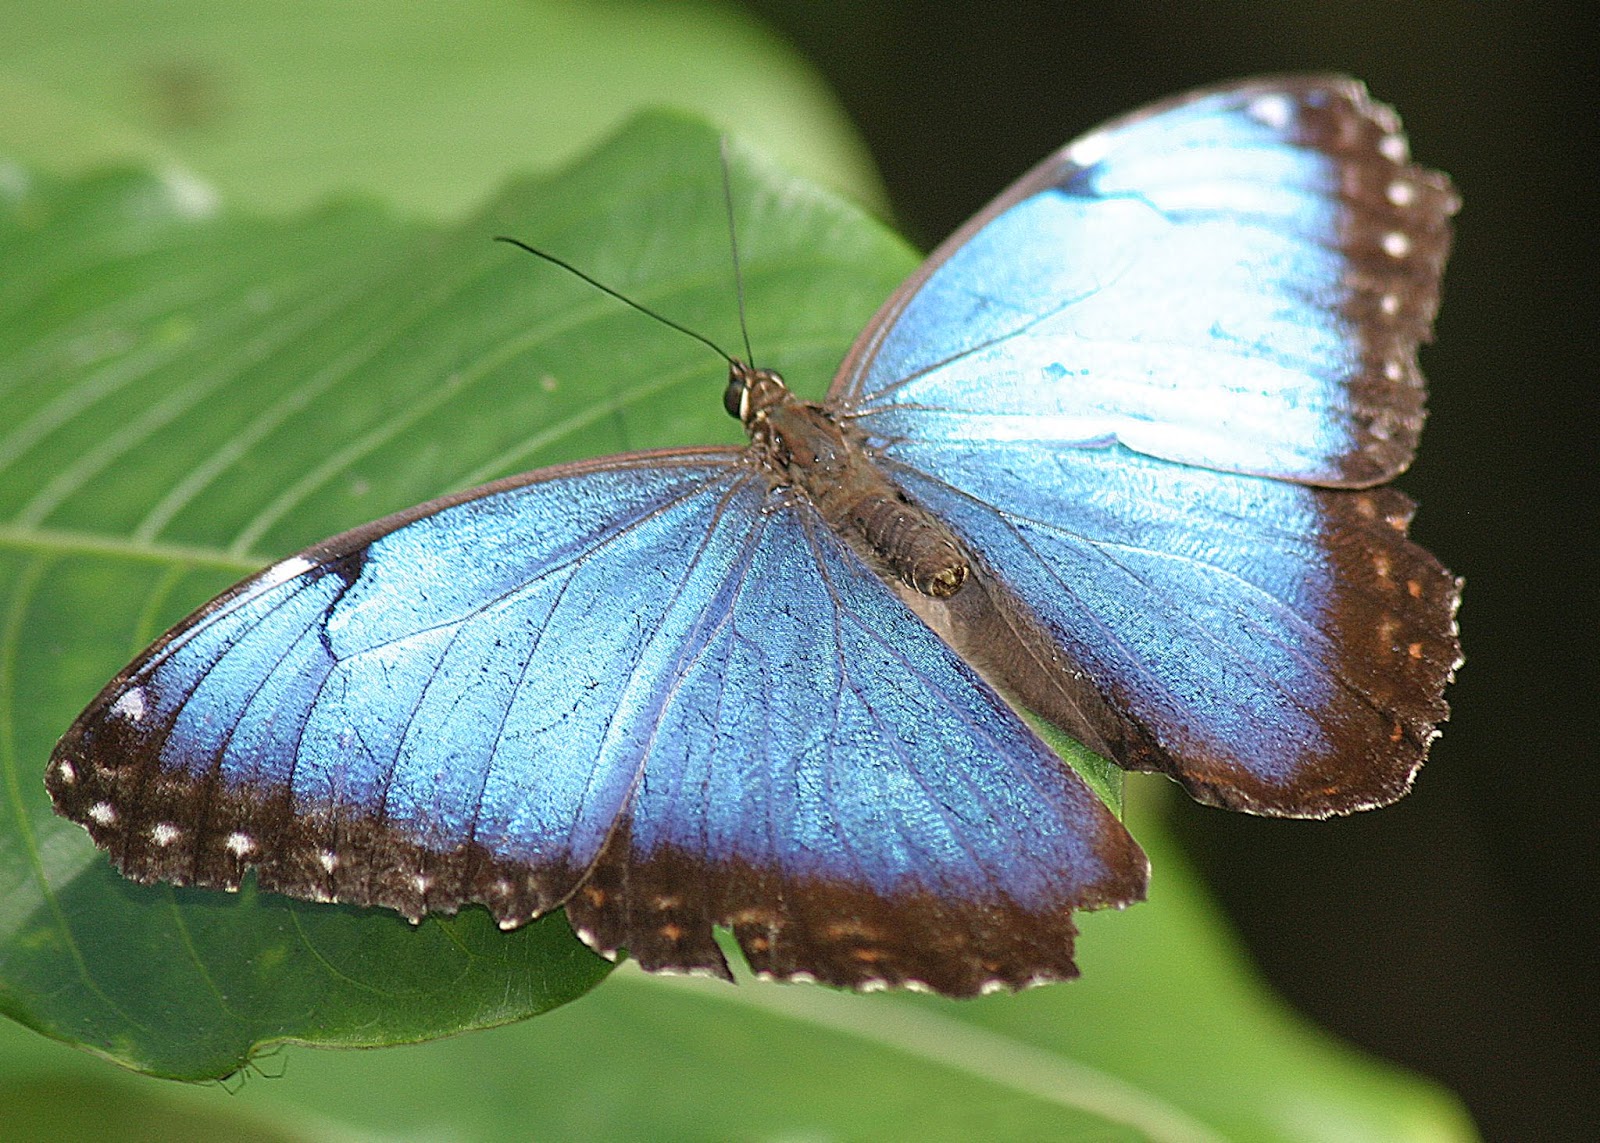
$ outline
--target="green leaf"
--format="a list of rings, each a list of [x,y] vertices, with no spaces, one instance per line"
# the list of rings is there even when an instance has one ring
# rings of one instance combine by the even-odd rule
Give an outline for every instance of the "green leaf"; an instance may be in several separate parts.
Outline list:
[[[393,1043],[516,1019],[580,995],[610,967],[574,941],[559,916],[503,938],[481,910],[412,929],[393,915],[127,884],[87,847],[81,831],[49,814],[37,766],[72,715],[139,646],[239,575],[332,532],[445,491],[560,460],[624,448],[740,436],[719,403],[726,369],[714,355],[550,267],[488,240],[507,231],[559,252],[648,305],[734,345],[739,341],[716,135],[676,118],[654,117],[560,179],[516,186],[462,226],[440,231],[357,207],[325,211],[295,224],[268,224],[200,210],[185,188],[133,173],[21,193],[0,225],[0,258],[14,270],[0,287],[0,506],[0,683],[7,697],[4,747],[15,825],[0,840],[0,876],[6,889],[0,945],[8,1009],[23,1020],[141,1069],[176,1076],[218,1075],[237,1068],[258,1045],[286,1038],[345,1044]],[[819,392],[849,335],[914,258],[901,244],[821,193],[768,177],[734,151],[754,343]]]
[[[413,929],[386,912],[127,884],[78,829],[50,814],[41,774],[51,743],[98,687],[149,638],[240,574],[325,535],[442,492],[529,467],[620,449],[740,439],[720,403],[725,370],[704,348],[488,237],[509,232],[561,256],[677,321],[738,346],[716,132],[672,116],[652,116],[564,174],[513,186],[480,214],[446,230],[351,206],[275,224],[209,211],[185,187],[134,172],[63,185],[1,177],[0,386],[0,998],[0,1008],[31,1027],[138,1069],[174,1076],[222,1075],[276,1042],[393,1044],[542,1013],[590,989],[610,968],[570,937],[560,916],[502,935],[480,909]],[[141,1080],[12,1029],[0,1035],[0,1120],[51,1122],[50,1091],[133,1117],[251,1116],[285,1135],[404,1133],[470,1138],[859,1137],[1192,1139],[1467,1138],[1449,1097],[1334,1044],[1287,1013],[1253,978],[1141,801],[1158,786],[1134,784],[1133,827],[1156,861],[1151,903],[1083,919],[1082,982],[964,1003],[910,995],[855,997],[814,987],[676,982],[625,970],[577,1003],[509,1028],[381,1053],[289,1054],[277,1081],[245,1083],[237,1095]],[[841,202],[734,147],[730,160],[753,345],[806,395],[818,396],[852,336],[917,258],[903,243]]]
[[[565,0],[407,0],[403,3],[304,3],[299,0],[7,0],[0,46],[0,152],[59,173],[86,171],[115,160],[183,168],[219,189],[230,202],[272,210],[302,209],[335,193],[361,192],[433,217],[454,217],[480,203],[486,189],[533,165],[550,169],[573,158],[640,108],[663,104],[701,111],[771,148],[801,171],[874,202],[880,193],[871,165],[831,94],[803,60],[736,5],[640,0],[580,4]]]

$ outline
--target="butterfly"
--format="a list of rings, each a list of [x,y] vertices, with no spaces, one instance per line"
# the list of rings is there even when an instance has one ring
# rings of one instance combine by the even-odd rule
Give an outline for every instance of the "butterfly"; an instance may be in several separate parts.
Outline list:
[[[822,405],[797,400],[777,373],[732,359],[723,400],[749,445],[640,452],[551,467],[433,501],[324,541],[249,578],[180,622],[112,680],[59,741],[46,770],[50,796],[132,878],[235,889],[252,868],[262,888],[306,899],[384,906],[413,919],[478,903],[509,929],[559,908],[590,947],[656,969],[731,974],[712,930],[728,929],[757,974],[865,989],[906,985],[960,996],[1075,977],[1073,911],[1134,903],[1145,894],[1149,863],[1121,821],[1017,712],[1030,710],[1125,769],[1165,772],[1203,802],[1261,814],[1317,818],[1387,804],[1407,791],[1447,710],[1441,693],[1458,663],[1458,581],[1405,534],[1414,505],[1386,484],[1412,460],[1425,409],[1416,347],[1430,336],[1457,198],[1445,176],[1412,165],[1396,116],[1346,77],[1289,76],[1236,83],[1178,97],[1103,126],[1048,157],[948,240],[890,297],[849,351]]]

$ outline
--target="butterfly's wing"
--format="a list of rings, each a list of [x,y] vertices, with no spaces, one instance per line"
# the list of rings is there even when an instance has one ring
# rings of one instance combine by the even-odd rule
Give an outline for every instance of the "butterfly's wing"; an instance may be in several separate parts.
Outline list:
[[[1122,447],[1048,450],[1011,457],[997,470],[983,450],[906,449],[895,476],[914,499],[943,516],[982,555],[985,582],[957,615],[956,643],[1032,706],[1093,748],[1130,768],[1166,770],[1203,801],[1243,810],[1291,816],[1322,816],[1389,803],[1405,792],[1446,709],[1441,688],[1459,658],[1453,619],[1458,585],[1431,555],[1405,538],[1411,503],[1393,489],[1330,491],[1262,478],[1216,473],[1149,458]]]
[[[829,397],[878,439],[1087,443],[1116,440],[1144,454],[1218,470],[1254,473],[1330,486],[1364,486],[1390,479],[1410,462],[1422,421],[1424,390],[1414,351],[1430,332],[1457,199],[1445,176],[1410,164],[1396,117],[1348,78],[1261,80],[1191,95],[1096,130],[1048,158],[938,249],[883,307],[853,348]]]
[[[925,627],[814,514],[732,449],[648,454],[547,470],[413,510],[321,544],[244,582],[175,628],[112,682],[60,741],[46,779],[59,811],[82,823],[131,877],[233,887],[252,865],[262,886],[305,898],[385,905],[413,917],[481,901],[508,927],[559,906],[596,948],[626,948],[647,967],[727,972],[711,926],[729,925],[757,970],[858,986],[919,981],[951,994],[1072,975],[1070,909],[1124,903],[1142,895],[1146,862],[1119,822],[967,665]]]
[[[1171,771],[1201,799],[1260,812],[1315,816],[1380,804],[1404,793],[1445,710],[1442,687],[1459,659],[1454,623],[1458,584],[1404,534],[1413,506],[1394,490],[1359,491],[1391,478],[1410,462],[1423,418],[1424,391],[1415,351],[1430,331],[1456,198],[1445,177],[1410,164],[1396,117],[1347,78],[1286,77],[1200,92],[1104,127],[1046,160],[944,246],[894,295],[854,346],[830,399],[866,436],[911,495],[958,527],[987,568],[985,587],[952,618],[960,643],[1034,707],[1127,766]],[[995,641],[1026,651],[986,652]]]

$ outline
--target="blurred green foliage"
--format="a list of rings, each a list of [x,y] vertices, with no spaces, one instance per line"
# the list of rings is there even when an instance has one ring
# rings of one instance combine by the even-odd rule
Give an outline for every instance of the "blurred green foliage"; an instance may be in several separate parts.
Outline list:
[[[644,106],[667,106],[700,112],[727,129],[755,138],[794,168],[875,207],[882,197],[869,159],[826,86],[792,50],[732,4],[633,0],[349,0],[321,5],[288,0],[145,0],[111,5],[93,0],[6,0],[0,20],[0,153],[53,172],[81,172],[117,159],[180,167],[214,186],[234,205],[278,211],[312,206],[332,193],[369,194],[404,212],[448,219],[478,205],[509,175],[566,163]]]

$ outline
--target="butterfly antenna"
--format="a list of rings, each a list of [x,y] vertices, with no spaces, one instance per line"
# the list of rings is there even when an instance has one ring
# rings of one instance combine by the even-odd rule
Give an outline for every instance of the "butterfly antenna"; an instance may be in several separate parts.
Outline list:
[[[507,243],[565,270],[607,295],[675,330],[697,340],[711,349],[731,365],[734,359],[717,344],[701,334],[680,324],[608,286],[562,259],[532,246],[516,238],[507,236],[494,236],[495,241]]]
[[[727,136],[720,138],[720,152],[723,186],[736,293],[739,322],[746,352],[746,361],[754,368],[755,363],[746,320],[745,294],[743,285],[741,261],[738,248],[734,206],[731,190],[731,180]]]

